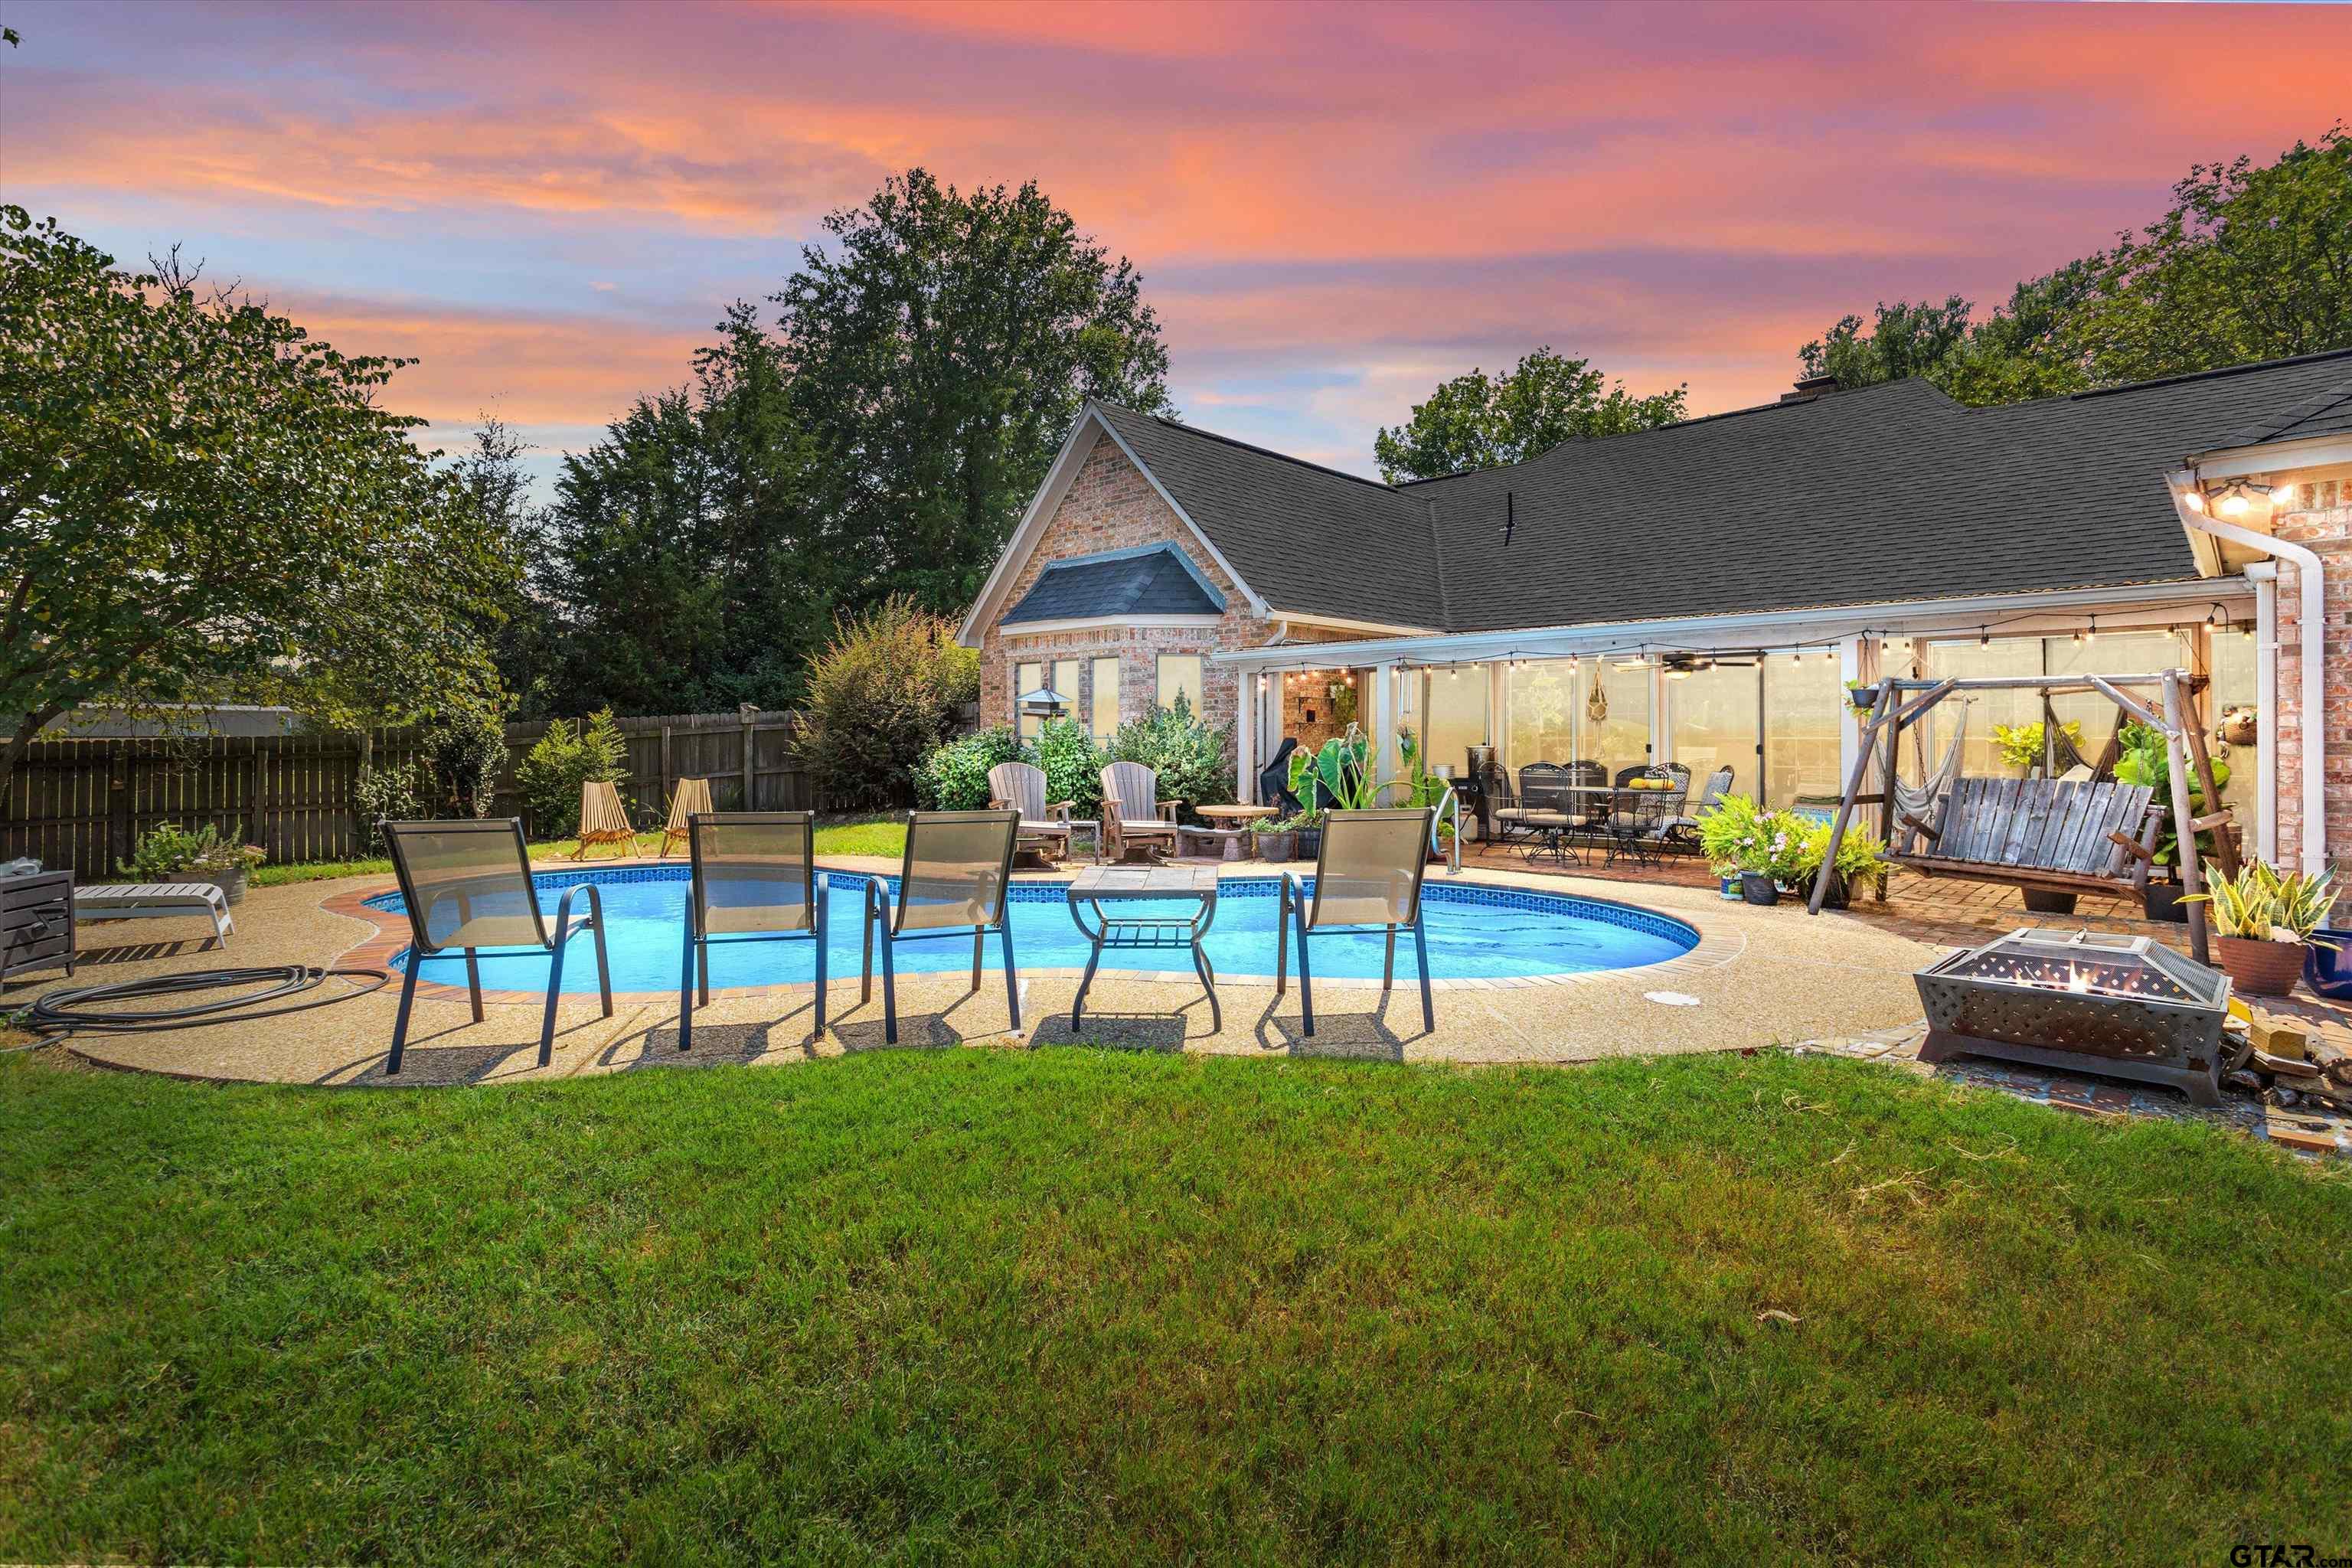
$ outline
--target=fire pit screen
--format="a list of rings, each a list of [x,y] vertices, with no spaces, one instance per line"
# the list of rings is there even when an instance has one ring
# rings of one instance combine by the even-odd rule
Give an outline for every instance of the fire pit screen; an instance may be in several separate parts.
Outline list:
[[[1931,1030],[1920,1056],[1931,1063],[1966,1053],[2109,1074],[2180,1088],[2198,1104],[2216,1104],[2225,1053],[2223,1031],[2230,986],[2227,978],[2147,939],[2025,929],[1938,963],[1915,976]]]

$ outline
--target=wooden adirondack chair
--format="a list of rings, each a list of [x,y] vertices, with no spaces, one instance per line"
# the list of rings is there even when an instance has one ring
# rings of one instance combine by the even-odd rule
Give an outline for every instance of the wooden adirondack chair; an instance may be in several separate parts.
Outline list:
[[[1131,845],[1150,851],[1163,843],[1172,850],[1177,837],[1176,810],[1181,801],[1158,799],[1156,772],[1141,763],[1129,761],[1111,763],[1101,770],[1105,844],[1113,860],[1128,859]]]
[[[619,797],[615,784],[606,781],[588,781],[583,786],[579,844],[572,858],[576,860],[585,859],[591,847],[600,845],[615,847],[614,858],[627,857],[635,853],[635,831]]]
[[[713,809],[709,780],[705,778],[682,778],[677,781],[664,831],[660,858],[668,858],[674,847],[684,849],[689,841],[688,818],[695,814],[710,814]]]

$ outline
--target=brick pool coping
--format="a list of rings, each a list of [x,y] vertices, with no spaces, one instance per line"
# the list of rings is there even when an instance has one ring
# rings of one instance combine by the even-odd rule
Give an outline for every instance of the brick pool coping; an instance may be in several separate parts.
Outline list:
[[[1587,984],[1632,977],[1664,978],[1711,970],[1738,956],[1748,946],[1745,932],[1708,929],[1711,922],[1623,900],[1564,890],[1536,877],[1486,870],[1475,877],[1433,879],[1428,886],[1533,894],[1573,902],[1613,906],[1685,927],[1697,933],[1696,945],[1675,958],[1648,964],[1506,977],[1433,978],[1433,991],[1507,990]],[[338,963],[373,965],[396,975],[393,962],[413,943],[413,928],[406,914],[372,906],[369,900],[399,891],[396,879],[383,876],[339,891],[320,901],[322,910],[374,925],[375,933],[339,955]],[[532,876],[580,874],[583,880],[606,870],[686,869],[683,860],[637,858],[598,861],[581,865],[533,863]],[[740,999],[778,998],[814,994],[814,980],[713,988],[713,994]],[[1288,870],[1312,873],[1307,863],[1226,862],[1219,867],[1220,880],[1263,880]],[[899,862],[867,857],[819,857],[818,869],[857,875],[896,875]],[[484,1005],[544,1005],[544,991],[483,987]],[[415,990],[419,1000],[467,1002],[467,988],[420,978]],[[1023,965],[1019,972],[1024,978],[1077,981],[1085,974],[1081,967]],[[614,991],[614,1005],[672,1001],[679,994],[676,987],[655,991]],[[1379,991],[1381,981],[1367,976],[1317,978],[1316,986]],[[1272,973],[1219,973],[1220,984],[1273,985]],[[1016,873],[1018,883],[1061,885],[1067,876],[1058,871]],[[1150,981],[1168,977],[1160,972],[1117,969],[1106,964],[1102,972]],[[572,955],[572,963],[595,963],[591,952]],[[829,988],[857,975],[828,975]]]

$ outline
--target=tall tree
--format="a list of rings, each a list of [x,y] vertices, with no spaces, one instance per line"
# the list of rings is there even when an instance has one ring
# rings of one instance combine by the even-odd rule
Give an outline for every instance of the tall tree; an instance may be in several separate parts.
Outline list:
[[[2073,344],[2100,381],[2138,380],[2234,363],[2352,346],[2352,134],[2340,122],[2312,146],[2299,141],[2273,163],[2257,168],[2244,155],[2230,163],[2197,164],[2174,188],[2174,205],[2162,217],[2094,260],[2099,281],[2073,326]]]
[[[720,342],[698,353],[694,384],[641,400],[593,448],[564,460],[554,501],[530,527],[533,593],[561,629],[549,658],[554,671],[530,697],[528,711],[570,711],[609,704],[626,712],[782,705],[797,698],[805,663],[827,634],[841,570],[812,506],[809,448],[777,346],[761,331],[752,308],[738,301],[719,325]],[[529,661],[519,648],[514,679]]]
[[[369,702],[386,711],[398,696],[488,677],[485,625],[497,617],[512,565],[467,496],[408,437],[423,422],[384,412],[376,400],[402,360],[343,355],[258,304],[198,291],[187,277],[121,272],[105,254],[15,206],[0,206],[0,790],[25,747],[52,718],[83,702],[141,708],[219,700],[364,657]]]
[[[1800,359],[1807,376],[1834,375],[1843,386],[1856,387],[1942,372],[1958,355],[1968,339],[1971,304],[1956,293],[1943,304],[1879,303],[1868,333],[1862,317],[1848,313],[1821,338],[1800,348]]]
[[[1479,368],[1444,383],[1397,428],[1381,427],[1375,439],[1375,458],[1384,477],[1391,483],[1503,465],[1529,458],[1566,440],[1610,436],[1672,424],[1685,417],[1686,384],[1646,396],[1634,396],[1583,360],[1559,356],[1546,345],[1525,355],[1511,373],[1491,379]]]
[[[1881,304],[1867,333],[1861,317],[1849,315],[1798,352],[1806,374],[1833,374],[1848,387],[1923,375],[1965,404],[1991,405],[2352,345],[2352,133],[2339,123],[2312,146],[2299,141],[2273,164],[2256,167],[2249,158],[2196,166],[2174,188],[2174,205],[2155,223],[2119,237],[2116,246],[2018,285],[2007,304],[1973,324],[1969,301],[1955,294],[1943,304]]]
[[[833,245],[804,247],[802,267],[775,296],[798,416],[812,443],[821,511],[845,608],[862,608],[900,591],[934,611],[960,611],[976,593],[1085,399],[1095,396],[1150,412],[1166,410],[1168,356],[1136,270],[1093,242],[1033,184],[960,192],[919,167],[891,180],[864,206],[832,214],[824,224]]]

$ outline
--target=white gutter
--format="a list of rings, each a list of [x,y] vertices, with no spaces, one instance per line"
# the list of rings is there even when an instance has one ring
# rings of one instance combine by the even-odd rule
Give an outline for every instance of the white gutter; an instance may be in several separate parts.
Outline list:
[[[2267,560],[2248,564],[2244,574],[2256,588],[2257,768],[2258,772],[2257,840],[2263,859],[2276,863],[2276,712],[2277,672],[2276,562]]]
[[[2317,875],[2326,870],[2326,824],[2325,584],[2321,559],[2306,547],[2217,519],[2187,504],[2186,495],[2197,491],[2198,475],[2192,468],[2166,474],[2168,492],[2182,526],[2294,563],[2299,571],[2301,653],[2301,835],[2303,868],[2307,874]]]
[[[1825,650],[1849,637],[1874,630],[1942,629],[1925,635],[1973,634],[1983,622],[2037,611],[2054,616],[2070,610],[2097,610],[2105,620],[2108,606],[2159,613],[2169,606],[2195,607],[2197,620],[2216,595],[2233,596],[2209,578],[1809,608],[1379,638],[1329,644],[1269,644],[1211,653],[1212,663],[1275,668],[1319,656],[1320,665],[1364,666],[1386,660],[1468,662],[1516,656],[1532,658],[1648,649],[1705,651],[1683,639],[1705,636],[1769,647],[1795,644]]]

